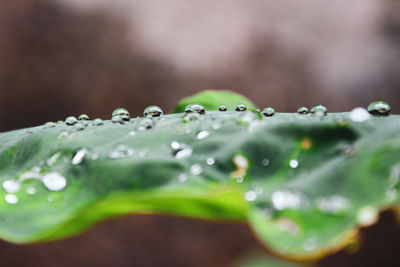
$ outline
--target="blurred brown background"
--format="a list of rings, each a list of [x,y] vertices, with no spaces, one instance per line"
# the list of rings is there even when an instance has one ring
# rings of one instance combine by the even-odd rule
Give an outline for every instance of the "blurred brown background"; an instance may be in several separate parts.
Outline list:
[[[112,2],[101,0],[0,0],[0,131],[32,126],[63,119],[69,115],[87,114],[92,117],[109,118],[113,109],[120,106],[128,109],[133,116],[141,115],[146,105],[157,104],[168,113],[179,99],[207,88],[230,89],[244,94],[260,107],[271,105],[278,111],[293,112],[301,105],[325,104],[330,111],[346,111],[358,106],[365,106],[373,100],[386,100],[391,104],[394,113],[400,113],[400,2],[396,0],[309,1],[273,0],[246,1],[232,0],[185,0],[147,1],[116,0]],[[235,260],[252,251],[261,249],[244,225],[217,224],[157,216],[134,216],[104,224],[82,236],[46,245],[20,247],[1,242],[0,257],[5,266],[174,266],[230,266]],[[375,253],[367,253],[363,249],[358,256],[349,257],[339,254],[322,263],[325,267],[339,259],[354,266],[373,266]],[[375,260],[386,260],[386,267],[400,263],[391,249],[384,257],[375,256]],[[394,235],[389,235],[389,247],[400,244],[399,231],[393,226]],[[395,225],[389,218],[389,225]]]

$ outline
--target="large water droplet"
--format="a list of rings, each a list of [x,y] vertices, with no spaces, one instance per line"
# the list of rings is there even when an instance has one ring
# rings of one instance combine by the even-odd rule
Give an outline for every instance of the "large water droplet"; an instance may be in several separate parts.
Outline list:
[[[17,201],[19,201],[17,196],[13,194],[6,194],[4,197],[5,201],[10,204],[15,204],[19,202]]]
[[[85,114],[80,114],[82,115],[79,115],[78,119],[81,120],[89,120],[89,116]]]
[[[222,105],[218,107],[218,110],[221,111],[227,111],[227,107],[223,105]]]
[[[134,150],[126,145],[120,144],[112,151],[108,153],[108,157],[114,159],[124,158],[130,156],[134,154]]]
[[[303,106],[301,107],[299,107],[297,111],[299,113],[297,114],[304,115],[305,115],[309,113],[309,109],[307,107]]]
[[[178,141],[173,141],[172,143],[171,141],[171,146],[173,155],[176,159],[180,159],[187,158],[191,156],[193,152],[192,148],[185,144],[177,142]]]
[[[121,115],[116,115],[114,116],[113,116],[111,120],[113,124],[114,123],[118,123],[122,124],[124,122]]]
[[[197,103],[192,103],[194,104],[190,104],[185,107],[185,112],[188,113],[197,113],[203,115],[205,114],[205,109],[201,104]]]
[[[84,159],[88,152],[88,150],[84,148],[80,149],[75,153],[75,154],[72,160],[71,159],[71,164],[73,165],[77,165],[83,162]]]
[[[204,130],[203,130],[199,132],[198,131],[197,138],[199,140],[200,140],[204,139],[208,137],[210,133],[208,131]]]
[[[270,117],[274,115],[275,114],[275,110],[271,107],[266,107],[262,112],[263,115],[267,117]]]
[[[242,104],[238,104],[235,109],[235,110],[240,112],[244,111],[248,110],[247,109],[246,105]]]
[[[376,116],[387,116],[390,114],[391,110],[391,108],[389,104],[383,101],[374,101],[376,102],[372,102],[368,107],[368,112],[373,115]]]
[[[311,113],[316,115],[321,114],[324,116],[327,115],[327,108],[325,106],[318,104],[320,105],[314,105],[311,109]]]
[[[119,116],[126,115],[130,117],[130,115],[128,111],[126,109],[122,108],[119,108],[115,109],[112,113],[112,117],[117,116]]]
[[[155,105],[151,106],[148,106],[144,111],[144,116],[159,117],[164,114],[161,108],[157,106],[153,106]]]
[[[370,117],[370,115],[368,111],[361,107],[356,107],[358,108],[355,108],[350,112],[349,117],[352,121],[357,122],[363,122],[369,119]]]
[[[65,123],[68,125],[75,125],[73,124],[77,123],[78,119],[77,121],[76,117],[72,116],[70,116],[65,119]]]
[[[17,193],[20,189],[20,183],[16,180],[7,180],[2,183],[2,186],[7,193]]]
[[[128,111],[126,109],[122,108],[118,108],[114,110],[112,114],[112,122],[115,123],[122,123],[130,120],[130,115]]]
[[[65,188],[67,184],[66,182],[66,178],[62,176],[57,172],[49,172],[43,176],[42,181],[46,188],[51,191],[59,191]]]

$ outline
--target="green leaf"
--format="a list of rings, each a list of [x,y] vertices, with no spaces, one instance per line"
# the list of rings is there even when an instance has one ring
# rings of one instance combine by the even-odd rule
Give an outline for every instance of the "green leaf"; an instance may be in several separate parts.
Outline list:
[[[206,110],[218,110],[219,105],[225,105],[228,109],[228,111],[234,111],[236,106],[239,104],[243,104],[247,106],[247,110],[253,111],[257,110],[256,109],[255,105],[249,100],[240,94],[229,91],[223,90],[206,90],[199,93],[189,97],[183,99],[178,103],[173,112],[174,113],[181,113],[185,112],[185,107],[190,104],[195,103],[199,103],[203,105]]]
[[[42,126],[8,132],[0,134],[0,177],[3,187],[0,193],[0,237],[12,242],[23,243],[53,240],[73,235],[104,219],[130,213],[162,213],[216,220],[247,221],[262,244],[284,257],[295,260],[315,259],[342,248],[355,240],[358,227],[376,222],[379,211],[399,205],[400,155],[400,116],[372,117],[364,122],[353,122],[347,113],[305,115],[282,113],[260,119],[253,112],[231,112],[207,111],[205,115],[199,115],[197,119],[184,124],[183,113],[151,118],[136,118],[122,124],[104,120],[103,125],[95,125],[91,120],[84,129],[58,122],[55,127]],[[64,189],[62,176],[67,183]],[[16,189],[15,182],[22,187]]]

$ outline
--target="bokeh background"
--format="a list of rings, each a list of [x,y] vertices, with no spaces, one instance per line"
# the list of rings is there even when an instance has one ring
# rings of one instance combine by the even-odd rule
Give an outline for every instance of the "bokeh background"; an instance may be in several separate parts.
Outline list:
[[[343,0],[327,1],[261,0],[251,1],[229,0],[145,0],[20,0],[16,1],[0,0],[0,131],[39,125],[49,121],[63,120],[66,116],[86,113],[91,117],[110,118],[112,110],[118,107],[126,107],[133,116],[141,115],[146,106],[154,104],[161,106],[165,112],[171,111],[179,99],[205,89],[229,89],[243,94],[260,107],[273,106],[277,111],[293,112],[301,105],[324,104],[331,111],[347,111],[357,106],[365,107],[374,100],[387,100],[391,105],[394,113],[400,113],[400,2],[396,0]],[[229,266],[253,252],[265,253],[252,236],[246,225],[214,223],[161,216],[129,216],[122,219],[106,222],[83,235],[59,242],[41,245],[21,246],[0,242],[0,260],[3,266]],[[366,241],[359,252],[351,256],[342,251],[319,263],[324,266],[400,266],[395,247],[400,244],[400,233],[389,212],[377,226],[363,232]]]

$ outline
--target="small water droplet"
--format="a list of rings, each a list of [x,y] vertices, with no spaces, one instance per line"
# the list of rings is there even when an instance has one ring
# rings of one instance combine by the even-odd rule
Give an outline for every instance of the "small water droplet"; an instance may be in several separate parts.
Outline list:
[[[65,123],[68,125],[75,125],[73,124],[77,123],[78,119],[77,121],[76,117],[72,116],[70,116],[65,119]]]
[[[197,164],[193,164],[190,168],[190,173],[193,175],[199,175],[201,174],[203,169],[202,169],[201,165]]]
[[[20,189],[20,183],[16,180],[7,180],[2,183],[2,186],[7,193],[17,193]]]
[[[89,120],[89,116],[85,114],[81,114],[80,116],[79,114],[78,120]]]
[[[144,111],[144,116],[159,117],[164,114],[161,108],[157,106],[153,106],[155,105],[151,106],[148,106]]]
[[[128,111],[126,109],[122,108],[119,108],[115,109],[112,113],[112,117],[116,116],[120,116],[125,115],[129,117],[130,117],[130,115]]]
[[[233,158],[233,162],[239,167],[244,169],[248,168],[248,159],[245,157],[241,155],[237,155]]]
[[[378,211],[375,207],[369,206],[365,206],[358,211],[357,216],[357,221],[360,225],[365,226],[371,225],[375,223],[378,219]]]
[[[43,176],[42,181],[46,188],[51,191],[59,191],[65,188],[67,184],[66,182],[66,178],[62,176],[57,172],[49,172]]]
[[[57,125],[53,122],[46,122],[43,127],[43,128],[47,129],[48,128],[53,128]]]
[[[52,166],[57,162],[61,155],[61,152],[57,152],[51,156],[46,162],[46,163],[48,166]]]
[[[209,157],[209,159],[208,157],[206,161],[207,165],[213,165],[215,163],[215,159],[211,157]]]
[[[223,105],[222,105],[218,107],[218,110],[221,111],[227,111],[227,107]]]
[[[183,122],[187,123],[190,122],[199,120],[201,115],[198,113],[188,113],[186,114],[185,114],[183,118]]]
[[[103,124],[103,120],[99,118],[95,118],[93,121],[93,125],[98,126]]]
[[[389,104],[383,101],[374,101],[376,102],[372,102],[367,108],[369,113],[375,116],[388,116],[390,113],[391,112],[391,108]]]
[[[357,107],[350,112],[349,117],[352,121],[357,122],[362,122],[367,121],[370,117],[370,115],[368,111],[361,107]]]
[[[190,104],[185,107],[185,112],[188,113],[197,113],[201,115],[204,115],[205,113],[205,109],[201,104],[197,103],[192,103],[194,104]]]
[[[278,210],[283,210],[289,208],[293,209],[297,209],[301,207],[304,203],[304,200],[302,196],[298,192],[286,191],[277,191],[272,194],[272,203],[275,209]]]
[[[144,131],[150,129],[154,127],[154,121],[148,118],[144,118],[139,121],[138,130],[140,131]]]
[[[183,173],[178,176],[178,181],[180,182],[184,182],[188,179],[188,175],[185,173]]]
[[[248,201],[252,201],[256,200],[257,196],[256,192],[255,192],[251,190],[249,192],[248,190],[245,194],[245,199]]]
[[[130,131],[129,134],[131,136],[135,136],[136,134],[136,132],[134,131]]]
[[[237,111],[241,112],[246,111],[247,108],[246,105],[242,104],[238,104],[235,109]]]
[[[75,127],[76,130],[80,131],[85,129],[85,125],[82,123],[76,123],[74,127]]]
[[[13,194],[6,194],[4,197],[5,201],[10,204],[17,204],[19,200],[17,196]]]
[[[30,186],[26,189],[26,193],[30,195],[33,195],[37,193],[37,189],[35,187],[31,186]]]
[[[270,162],[268,158],[267,160],[266,158],[262,160],[262,165],[265,166],[269,166]]]
[[[291,159],[293,160],[290,160],[289,164],[291,168],[297,168],[299,164],[297,160],[295,159]]]
[[[319,115],[326,116],[327,114],[327,108],[325,106],[318,104],[319,105],[314,105],[311,109],[311,113],[315,115]]]
[[[271,117],[274,116],[275,112],[275,110],[271,107],[266,107],[262,112],[263,115],[267,117]]]
[[[299,113],[297,114],[304,115],[305,115],[309,113],[309,109],[307,107],[303,106],[301,107],[299,107],[297,111]]]
[[[134,154],[134,150],[126,145],[120,144],[112,151],[108,153],[108,157],[114,159],[124,158],[127,157],[131,156]]]
[[[203,130],[199,132],[198,131],[197,138],[199,140],[200,140],[204,139],[208,137],[210,133],[208,131],[204,130]]]
[[[88,150],[84,148],[77,150],[76,152],[72,160],[71,159],[71,164],[73,165],[77,165],[83,162],[84,159],[88,152]]]
[[[182,143],[178,143],[177,141],[173,141],[172,143],[171,141],[171,146],[173,155],[176,159],[180,159],[187,158],[191,156],[193,152],[192,148],[187,145]]]

